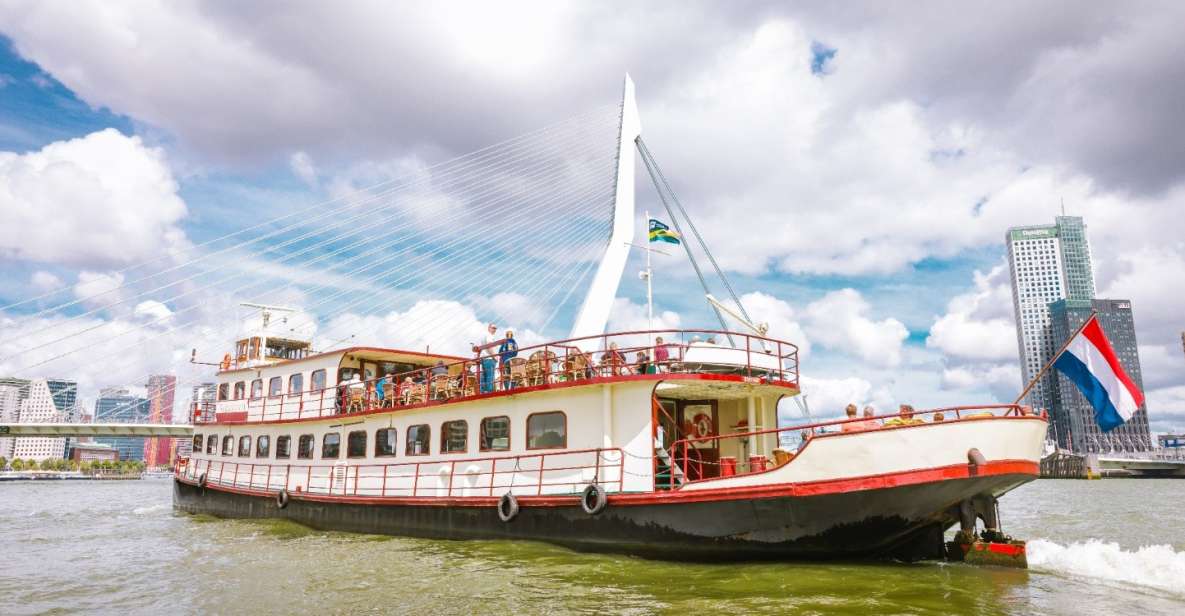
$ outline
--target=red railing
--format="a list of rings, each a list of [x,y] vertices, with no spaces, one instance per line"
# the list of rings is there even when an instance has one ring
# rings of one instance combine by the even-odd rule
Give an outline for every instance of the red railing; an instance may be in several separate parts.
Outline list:
[[[712,330],[655,330],[626,332],[571,339],[520,348],[515,357],[475,358],[351,383],[296,393],[284,393],[241,400],[219,402],[219,413],[236,412],[250,422],[325,416],[384,408],[408,407],[468,399],[519,388],[561,384],[576,384],[587,379],[638,375],[676,373],[730,374],[775,383],[798,384],[797,347],[793,344],[750,334]],[[195,422],[203,423],[214,421],[210,414],[195,414]],[[738,343],[735,347],[726,345],[729,335]],[[585,351],[592,343],[597,344],[598,351]],[[661,346],[655,340],[663,338]]]
[[[813,422],[777,428],[682,439],[671,444],[667,454],[682,470],[685,483],[717,478],[723,475],[721,471],[729,466],[721,462],[709,462],[703,459],[696,444],[709,443],[719,452],[721,441],[747,439],[773,434],[778,435],[775,448],[785,452],[789,461],[794,456],[781,448],[781,435],[785,433],[797,435],[798,450],[808,441],[816,436],[841,432],[857,432],[961,420],[1029,416],[1048,418],[1045,411],[1034,412],[1030,407],[1012,404],[948,407],[913,411],[908,416],[898,413]],[[735,460],[735,472],[757,472],[784,462],[761,455],[751,455],[748,460]],[[676,486],[675,473],[671,472],[669,481],[671,489]],[[705,466],[718,465],[705,476]]]
[[[579,494],[588,484],[596,482],[610,492],[623,490],[623,454],[620,448],[564,451],[560,450],[513,456],[358,464],[277,464],[232,460],[180,460],[175,471],[178,476],[197,481],[204,473],[208,484],[251,490],[274,492],[285,489],[294,494],[303,493],[351,497],[442,497],[497,496],[510,492],[519,495],[544,495]]]

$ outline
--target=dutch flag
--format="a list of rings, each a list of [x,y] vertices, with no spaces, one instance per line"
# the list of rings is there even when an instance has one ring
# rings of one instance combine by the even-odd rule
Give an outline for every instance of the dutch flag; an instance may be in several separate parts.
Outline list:
[[[1143,394],[1124,370],[1096,317],[1092,316],[1054,362],[1054,366],[1075,384],[1095,410],[1096,420],[1103,432],[1107,432],[1129,420],[1145,399]]]

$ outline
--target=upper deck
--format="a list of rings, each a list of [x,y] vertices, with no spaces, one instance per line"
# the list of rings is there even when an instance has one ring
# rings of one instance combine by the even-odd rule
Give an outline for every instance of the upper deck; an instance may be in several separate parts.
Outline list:
[[[715,330],[654,330],[625,332],[564,340],[520,348],[518,352],[461,358],[404,351],[358,347],[262,367],[221,372],[214,412],[195,412],[194,423],[248,423],[305,420],[338,415],[452,404],[465,401],[605,383],[642,380],[680,382],[680,397],[726,397],[733,384],[743,383],[782,388],[790,395],[797,394],[799,381],[797,347],[791,343],[748,334]]]

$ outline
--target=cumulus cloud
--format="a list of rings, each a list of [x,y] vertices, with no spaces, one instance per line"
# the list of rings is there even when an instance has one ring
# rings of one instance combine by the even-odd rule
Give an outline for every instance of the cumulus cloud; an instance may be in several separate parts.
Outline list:
[[[59,277],[52,273],[44,271],[36,271],[31,275],[30,282],[31,286],[38,291],[43,292],[48,292],[60,289],[64,285]]]
[[[979,360],[1010,360],[1017,358],[1016,332],[1012,310],[1011,291],[1008,266],[1002,263],[986,274],[978,270],[974,272],[974,290],[957,296],[948,303],[947,312],[935,321],[926,340],[926,346],[955,357]]]
[[[49,263],[90,266],[138,262],[186,245],[185,235],[178,225],[187,212],[162,150],[145,146],[139,137],[128,137],[111,128],[79,138],[52,143],[38,151],[24,154],[0,151],[0,257]]]
[[[316,186],[318,183],[318,172],[309,154],[303,151],[299,151],[292,154],[289,160],[289,164],[294,174],[306,184],[310,186]]]
[[[805,312],[809,325],[807,331],[812,340],[833,350],[856,356],[871,364],[881,366],[896,366],[902,361],[902,346],[909,333],[905,325],[891,317],[877,321],[869,317],[871,306],[858,291],[849,288],[831,292],[807,306]]]

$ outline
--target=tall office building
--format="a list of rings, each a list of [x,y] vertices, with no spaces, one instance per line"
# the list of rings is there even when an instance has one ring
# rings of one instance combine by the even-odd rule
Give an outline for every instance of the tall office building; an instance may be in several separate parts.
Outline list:
[[[56,406],[49,384],[45,379],[38,379],[29,382],[27,395],[21,402],[18,422],[25,423],[62,421],[62,414]],[[65,453],[65,438],[22,437],[15,440],[13,447],[13,458],[30,459],[39,461],[51,458],[63,458]]]
[[[1081,217],[1057,216],[1053,225],[1013,227],[1006,234],[1018,344],[1023,380],[1026,385],[1045,365],[1062,341],[1053,339],[1050,329],[1049,303],[1062,299],[1091,300],[1095,294],[1089,245],[1086,235],[1086,228]],[[1027,401],[1036,408],[1053,409],[1056,383],[1051,373],[1034,386]]]
[[[28,380],[3,377],[0,381],[0,423],[17,423],[19,419],[21,404],[27,396],[30,382]],[[14,459],[15,437],[0,437],[0,456],[8,460]]]
[[[94,418],[97,423],[147,423],[149,419],[149,401],[145,398],[135,396],[125,389],[103,389],[95,403]],[[142,437],[96,437],[94,442],[108,445],[118,451],[120,460],[143,461],[146,438]]]
[[[77,393],[78,387],[76,381],[61,379],[47,379],[46,383],[50,391],[51,397],[58,412],[58,417],[56,421],[71,423],[75,423],[81,420],[81,414],[77,402]],[[74,444],[80,440],[76,437],[65,437],[64,442],[65,449],[63,457],[70,458]]]
[[[1053,371],[1055,383],[1052,430],[1059,446],[1079,452],[1094,453],[1117,451],[1130,452],[1145,451],[1152,448],[1146,406],[1142,405],[1127,422],[1105,434],[1101,432],[1095,419],[1095,411],[1073,382],[1058,371]],[[1094,312],[1122,367],[1142,392],[1143,386],[1134,323],[1130,301],[1109,299],[1082,300],[1068,299],[1054,302],[1049,305],[1052,337],[1059,347],[1084,324]]]
[[[149,377],[147,385],[147,396],[149,404],[149,422],[172,424],[176,382],[176,377],[171,375],[155,375]],[[143,460],[148,467],[171,465],[173,459],[175,455],[175,439],[167,437],[151,437],[145,440]]]

